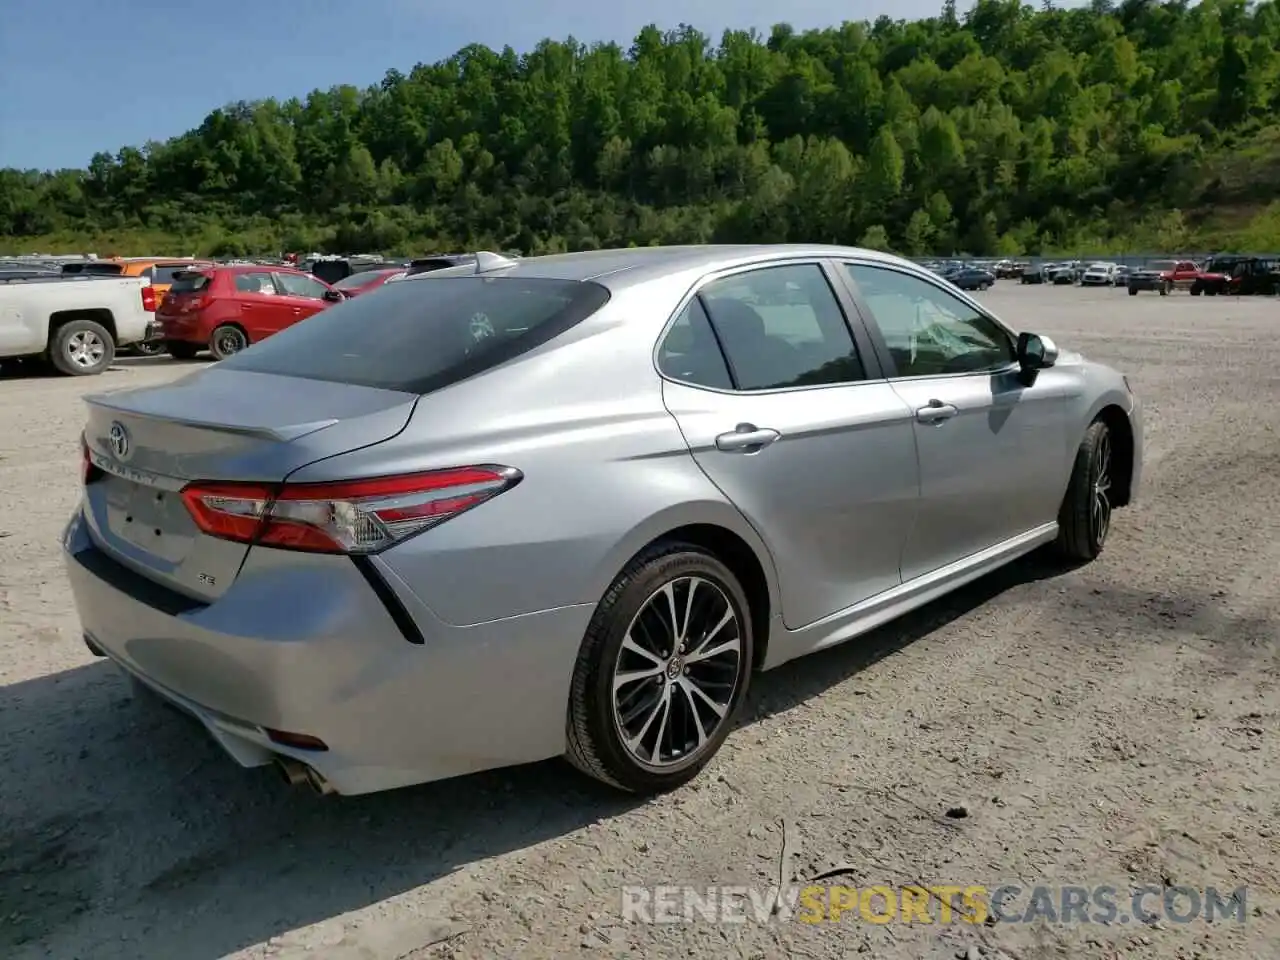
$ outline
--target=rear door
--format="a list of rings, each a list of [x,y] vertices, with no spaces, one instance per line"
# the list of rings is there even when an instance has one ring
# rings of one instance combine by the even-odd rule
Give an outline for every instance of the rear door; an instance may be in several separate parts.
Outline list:
[[[238,317],[248,336],[251,343],[262,340],[293,322],[293,312],[288,302],[282,297],[270,270],[237,272],[232,276],[233,284],[232,296],[236,304]]]
[[[305,274],[282,271],[273,273],[281,298],[281,304],[287,307],[287,322],[291,324],[306,319],[328,306],[329,302],[324,299],[325,294],[331,289],[328,285]]]
[[[917,462],[910,410],[881,377],[862,325],[849,326],[842,305],[842,292],[830,282],[829,267],[819,261],[792,261],[724,272],[707,278],[684,306],[658,349],[664,401],[677,421],[698,465],[760,534],[772,553],[779,575],[783,621],[791,629],[803,627],[900,584],[900,553],[918,507]]]

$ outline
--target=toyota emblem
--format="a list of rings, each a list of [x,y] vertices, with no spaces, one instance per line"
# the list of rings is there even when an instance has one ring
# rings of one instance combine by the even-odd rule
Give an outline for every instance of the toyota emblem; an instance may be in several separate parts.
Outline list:
[[[130,440],[128,432],[122,423],[113,422],[110,427],[108,435],[108,442],[116,458],[123,461],[128,458],[130,451]]]

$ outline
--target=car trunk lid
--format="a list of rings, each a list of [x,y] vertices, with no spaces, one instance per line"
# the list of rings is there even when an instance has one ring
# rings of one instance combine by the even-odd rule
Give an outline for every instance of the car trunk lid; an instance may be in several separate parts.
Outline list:
[[[193,480],[279,483],[301,466],[393,437],[406,426],[418,396],[386,390],[214,368],[168,385],[89,397],[85,439],[95,478],[85,486],[86,515],[100,547],[138,573],[195,598],[211,602],[232,584],[249,547],[208,536],[200,531],[181,500],[181,490]]]

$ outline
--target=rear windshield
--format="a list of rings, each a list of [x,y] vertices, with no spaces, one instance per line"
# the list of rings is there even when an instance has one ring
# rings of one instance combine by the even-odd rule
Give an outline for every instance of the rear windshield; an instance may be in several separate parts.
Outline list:
[[[610,299],[607,289],[595,283],[563,280],[491,277],[426,278],[384,285],[376,296],[353,298],[292,326],[219,364],[225,368],[424,394],[462,380],[514,358],[558,336],[600,309]]]
[[[62,267],[61,272],[68,275],[75,274],[86,274],[116,276],[122,275],[124,268],[123,264],[91,261],[85,262],[66,263]]]
[[[207,274],[188,271],[176,270],[169,293],[172,295],[198,292],[208,286],[212,278]]]
[[[158,264],[148,270],[152,284],[171,284],[175,282],[175,278],[182,273],[191,271],[194,267],[189,263],[180,263],[176,264]]]

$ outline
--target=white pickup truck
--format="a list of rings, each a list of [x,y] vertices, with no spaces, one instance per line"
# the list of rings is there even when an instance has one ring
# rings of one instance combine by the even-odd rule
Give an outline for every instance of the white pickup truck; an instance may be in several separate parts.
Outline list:
[[[48,360],[62,374],[77,376],[99,374],[113,362],[117,347],[146,340],[156,307],[155,291],[144,277],[103,277],[43,278],[0,281],[0,359],[37,358]]]

